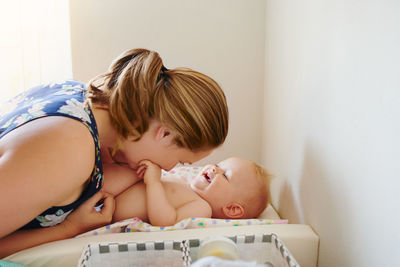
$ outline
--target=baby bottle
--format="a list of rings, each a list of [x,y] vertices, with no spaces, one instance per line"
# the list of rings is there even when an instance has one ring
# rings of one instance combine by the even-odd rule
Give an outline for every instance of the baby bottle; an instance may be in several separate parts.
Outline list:
[[[222,258],[228,260],[239,260],[238,250],[236,244],[230,239],[226,237],[218,236],[220,237],[214,237],[206,239],[201,242],[198,253],[197,257],[198,259],[209,256],[214,256]]]

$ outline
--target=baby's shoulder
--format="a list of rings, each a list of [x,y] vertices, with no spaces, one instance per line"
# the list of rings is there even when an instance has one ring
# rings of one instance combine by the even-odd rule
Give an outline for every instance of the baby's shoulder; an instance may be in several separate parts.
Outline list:
[[[199,199],[200,197],[191,189],[189,184],[185,183],[178,179],[171,178],[167,178],[163,177],[162,182],[163,186],[168,198],[172,201],[178,206],[186,202],[188,202]]]
[[[161,181],[165,190],[169,190],[170,191],[175,192],[177,191],[181,193],[184,192],[192,192],[190,185],[175,177],[169,176],[165,177],[163,177],[162,176]]]

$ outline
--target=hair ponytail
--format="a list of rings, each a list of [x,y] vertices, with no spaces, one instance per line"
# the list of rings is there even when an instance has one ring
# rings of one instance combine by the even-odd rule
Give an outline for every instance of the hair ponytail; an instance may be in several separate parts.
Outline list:
[[[88,100],[95,104],[107,106],[110,113],[112,123],[120,137],[125,138],[132,136],[137,140],[141,138],[142,134],[147,131],[150,119],[155,119],[175,133],[175,143],[179,146],[188,148],[192,150],[206,148],[214,148],[222,144],[227,136],[228,128],[228,109],[224,93],[215,81],[203,74],[187,68],[166,69],[158,53],[144,49],[132,49],[119,56],[111,65],[108,72],[95,78],[89,82],[87,96]]]
[[[148,129],[149,119],[149,108],[151,97],[154,93],[158,76],[163,65],[158,53],[144,49],[132,49],[121,54],[110,66],[108,72],[95,78],[95,79],[89,82],[88,91],[88,98],[94,103],[107,105],[108,107],[113,125],[121,137],[126,138],[130,135],[134,136],[136,139],[140,139],[141,135]]]

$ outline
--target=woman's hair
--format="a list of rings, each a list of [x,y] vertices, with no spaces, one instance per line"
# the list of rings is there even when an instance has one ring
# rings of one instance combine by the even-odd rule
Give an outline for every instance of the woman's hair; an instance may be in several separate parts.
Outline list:
[[[175,134],[175,143],[179,146],[194,150],[206,148],[214,148],[222,144],[227,136],[228,128],[228,109],[225,96],[222,90],[214,80],[203,74],[187,68],[166,69],[158,53],[144,49],[133,49],[122,53],[110,66],[108,72],[98,76],[89,82],[87,90],[87,97],[90,103],[108,107],[112,123],[119,137],[124,139],[131,135],[138,141],[147,130],[151,119],[157,120]]]

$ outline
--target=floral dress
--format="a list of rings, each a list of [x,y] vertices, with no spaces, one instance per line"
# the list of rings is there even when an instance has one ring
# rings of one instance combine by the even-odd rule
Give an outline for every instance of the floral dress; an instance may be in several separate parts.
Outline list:
[[[48,116],[62,116],[74,119],[79,121],[86,125],[94,140],[95,146],[95,165],[91,175],[90,182],[77,201],[65,206],[55,206],[48,209],[24,226],[21,229],[27,229],[52,226],[61,223],[71,212],[101,189],[103,180],[103,174],[98,133],[96,123],[92,112],[89,106],[85,104],[86,96],[85,85],[79,82],[70,80],[62,83],[37,86],[16,96],[0,106],[0,138],[22,125],[36,119]]]

